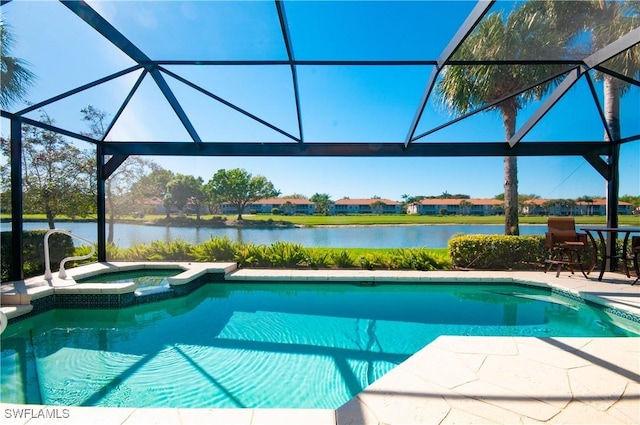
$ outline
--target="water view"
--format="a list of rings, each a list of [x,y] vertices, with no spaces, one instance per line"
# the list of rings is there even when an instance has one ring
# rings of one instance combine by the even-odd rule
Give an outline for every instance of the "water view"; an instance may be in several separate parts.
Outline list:
[[[168,227],[126,224],[116,224],[114,230],[114,242],[120,247],[125,248],[137,244],[158,241],[170,242],[178,238],[196,245],[213,237],[227,237],[233,241],[268,245],[277,241],[285,241],[299,244],[308,247],[406,248],[424,247],[431,248],[445,248],[449,239],[458,234],[503,234],[504,230],[503,225],[420,225],[341,227],[288,228],[277,229]],[[58,223],[56,228],[68,230],[79,236],[93,241],[97,240],[96,224],[92,223]],[[546,225],[520,225],[520,235],[542,235],[546,230]],[[46,222],[28,222],[24,224],[24,230],[47,229]],[[2,231],[10,231],[10,223],[3,222],[0,227]]]

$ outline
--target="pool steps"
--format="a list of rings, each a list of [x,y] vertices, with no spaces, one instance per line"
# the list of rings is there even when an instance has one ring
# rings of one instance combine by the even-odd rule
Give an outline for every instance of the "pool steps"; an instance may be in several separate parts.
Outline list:
[[[119,296],[136,292],[136,287],[135,283],[86,283],[78,284],[75,280],[120,271],[168,268],[180,268],[185,270],[176,276],[166,278],[172,287],[179,287],[187,284],[198,278],[210,273],[221,273],[228,274],[237,268],[237,263],[194,263],[186,262],[182,263],[170,262],[139,263],[129,262],[107,262],[103,263],[95,263],[68,270],[68,274],[65,278],[61,278],[58,273],[52,273],[52,279],[48,280],[41,276],[1,285],[0,309],[10,321],[18,317],[31,313],[34,308],[33,303],[55,295],[108,295]],[[154,292],[148,291],[141,296],[158,295],[161,291]]]

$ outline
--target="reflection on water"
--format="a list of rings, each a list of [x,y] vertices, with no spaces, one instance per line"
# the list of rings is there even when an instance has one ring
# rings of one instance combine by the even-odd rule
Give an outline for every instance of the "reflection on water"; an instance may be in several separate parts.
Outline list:
[[[180,239],[193,244],[201,243],[213,237],[227,237],[233,241],[268,245],[277,241],[287,241],[309,247],[317,246],[322,247],[405,248],[421,247],[434,248],[446,248],[449,238],[458,234],[504,234],[504,225],[423,225],[389,226],[334,227],[267,229],[173,227],[150,226],[127,224],[114,224],[114,241],[117,246],[124,248],[137,244],[158,241],[169,242]],[[68,230],[80,236],[93,241],[97,241],[97,227],[95,223],[61,223],[56,227]],[[546,230],[546,225],[520,225],[521,235],[542,235]],[[24,230],[47,229],[46,223],[35,223],[24,223]],[[10,223],[3,222],[0,227],[2,231],[10,231]]]

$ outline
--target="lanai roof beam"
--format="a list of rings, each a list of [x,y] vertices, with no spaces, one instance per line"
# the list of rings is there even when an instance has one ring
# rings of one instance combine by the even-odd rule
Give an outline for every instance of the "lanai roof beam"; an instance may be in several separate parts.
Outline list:
[[[405,148],[413,141],[413,137],[441,69],[473,30],[488,11],[496,0],[479,0],[474,8],[445,48],[438,59],[436,67],[432,69],[422,96],[405,141]]]
[[[584,66],[573,75],[568,76],[551,94],[545,101],[512,137],[509,141],[509,145],[512,147],[520,141],[546,114],[561,97],[565,95],[568,91],[583,74],[594,67],[603,63],[639,43],[640,43],[640,26],[610,44],[600,49],[584,59]]]
[[[291,70],[293,87],[295,102],[299,134],[299,141],[300,145],[304,142],[300,102],[299,92],[297,72],[296,67],[294,64],[295,56],[293,50],[292,42],[286,17],[284,5],[281,0],[276,0],[275,2],[278,14],[280,24]]]
[[[83,91],[120,77],[142,68],[142,65],[134,65],[134,66],[86,84],[61,94],[35,104],[16,112],[16,115],[23,115],[65,98],[76,94]]]
[[[373,143],[329,143],[319,142],[307,143],[302,151],[297,143],[242,143],[226,142],[204,143],[199,148],[190,143],[180,142],[104,142],[104,153],[108,155],[148,155],[219,156],[310,156],[402,157],[442,157],[475,156],[482,157],[511,155],[528,156],[573,156],[582,156],[593,152],[598,155],[608,155],[611,143],[603,141],[589,141],[543,142],[535,141],[519,144],[512,149],[503,141],[501,142],[476,143],[472,142],[462,143],[433,142],[412,144],[410,149],[406,149],[403,142]]]
[[[62,4],[69,9],[97,31],[129,57],[139,64],[147,64],[152,62],[150,58],[129,40],[89,5],[84,0],[60,0]]]
[[[137,63],[143,66],[151,75],[159,88],[194,142],[201,143],[200,137],[187,116],[182,107],[152,60],[112,25],[84,1],[75,1],[59,0],[63,4],[92,27],[123,52]]]
[[[258,117],[230,102],[218,96],[211,92],[165,68],[160,67],[161,71],[190,87],[223,104],[271,129],[278,132],[291,139],[297,142],[301,141],[300,139]]]
[[[552,75],[542,80],[529,85],[515,92],[497,99],[479,108],[460,116],[441,125],[413,137],[413,142],[414,141],[436,132],[476,114],[495,106],[508,99],[519,95],[534,88],[539,85],[544,84],[563,75],[571,70],[563,70]]]

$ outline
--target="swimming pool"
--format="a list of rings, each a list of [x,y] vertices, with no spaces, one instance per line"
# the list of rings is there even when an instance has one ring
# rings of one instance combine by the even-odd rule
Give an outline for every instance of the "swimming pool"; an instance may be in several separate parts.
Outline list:
[[[206,285],[186,297],[118,310],[53,310],[10,326],[2,337],[2,402],[68,405],[149,407],[281,407],[336,408],[440,335],[579,336],[636,336],[637,325],[619,317],[613,319],[601,309],[536,288],[514,285],[439,285],[381,284],[374,286],[335,284],[217,283]]]

